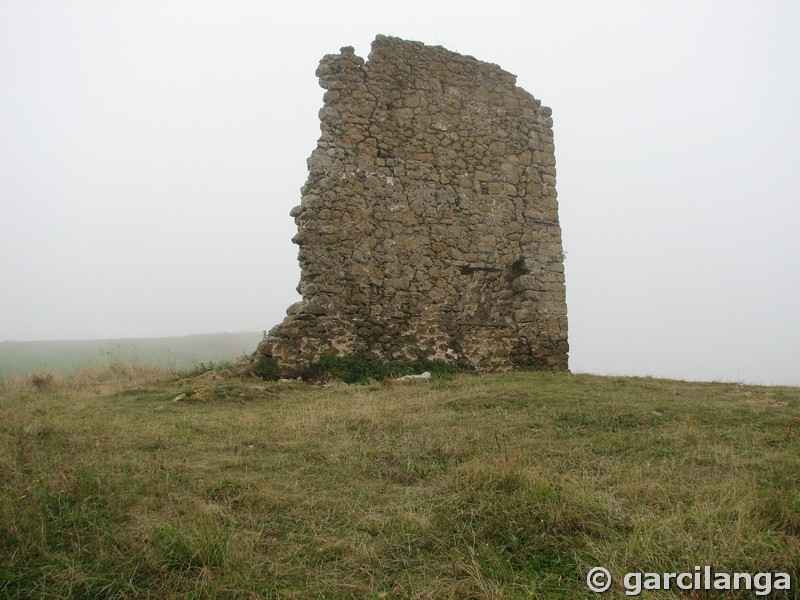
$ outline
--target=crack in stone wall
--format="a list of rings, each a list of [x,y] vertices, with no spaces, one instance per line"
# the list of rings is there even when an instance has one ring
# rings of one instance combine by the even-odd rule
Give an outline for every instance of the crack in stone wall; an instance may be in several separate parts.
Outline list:
[[[562,242],[557,207],[551,110],[515,84],[516,77],[496,66],[440,48],[378,35],[366,63],[349,47],[322,59],[316,73],[326,93],[320,114],[321,136],[308,161],[309,174],[300,205],[290,211],[299,229],[292,241],[299,246],[301,301],[289,307],[285,320],[270,331],[257,353],[275,359],[284,376],[295,376],[323,353],[359,353],[388,360],[437,359],[488,370],[566,370],[569,364]]]

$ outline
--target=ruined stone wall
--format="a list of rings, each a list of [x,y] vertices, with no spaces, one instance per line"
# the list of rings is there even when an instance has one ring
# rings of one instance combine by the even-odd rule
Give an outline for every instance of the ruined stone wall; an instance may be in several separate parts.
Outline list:
[[[555,188],[555,166],[551,110],[515,84],[516,77],[491,64],[422,43],[377,36],[366,64],[349,46],[323,58],[316,73],[325,92],[319,142],[308,161],[309,177],[302,190],[302,203],[291,211],[299,230],[293,240],[299,247],[301,301],[288,309],[286,319],[271,330],[258,352],[275,360],[285,376],[291,376],[324,353],[360,353],[389,360],[428,358],[493,370],[524,368],[566,371],[568,347],[563,258]]]

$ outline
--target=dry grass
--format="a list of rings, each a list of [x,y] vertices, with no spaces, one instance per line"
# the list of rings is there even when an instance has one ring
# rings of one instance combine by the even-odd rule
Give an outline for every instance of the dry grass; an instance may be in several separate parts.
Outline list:
[[[0,596],[16,598],[586,598],[585,573],[596,564],[606,566],[618,581],[629,571],[680,571],[707,564],[728,571],[784,571],[800,577],[800,389],[532,373],[449,377],[427,384],[318,387],[234,379],[219,375],[183,381],[171,373],[120,368],[55,377],[44,387],[23,378],[0,380]],[[603,597],[627,598],[619,582]],[[797,598],[797,589],[785,594],[772,598]]]

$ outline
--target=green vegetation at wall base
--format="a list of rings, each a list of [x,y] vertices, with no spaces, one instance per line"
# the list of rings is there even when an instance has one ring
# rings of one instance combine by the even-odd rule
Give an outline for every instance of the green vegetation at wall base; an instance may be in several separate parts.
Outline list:
[[[361,354],[340,355],[325,354],[305,372],[303,379],[313,381],[331,377],[349,383],[365,383],[429,372],[433,375],[449,375],[459,372],[458,368],[441,361],[422,359],[414,361],[386,361],[379,359],[370,359]]]

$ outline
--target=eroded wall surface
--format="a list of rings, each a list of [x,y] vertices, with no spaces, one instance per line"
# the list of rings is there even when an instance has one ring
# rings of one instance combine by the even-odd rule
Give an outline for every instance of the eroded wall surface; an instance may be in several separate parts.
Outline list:
[[[563,256],[555,186],[555,165],[551,110],[515,84],[516,77],[494,65],[421,43],[377,36],[366,64],[349,46],[323,58],[316,73],[326,91],[320,113],[321,137],[308,162],[309,177],[302,191],[302,202],[290,212],[297,224],[301,279],[298,289],[304,300],[288,308],[286,320],[272,329],[258,352],[275,359],[285,376],[293,376],[324,353],[360,353],[389,360],[429,358],[491,370],[523,368],[566,371],[568,348]]]

